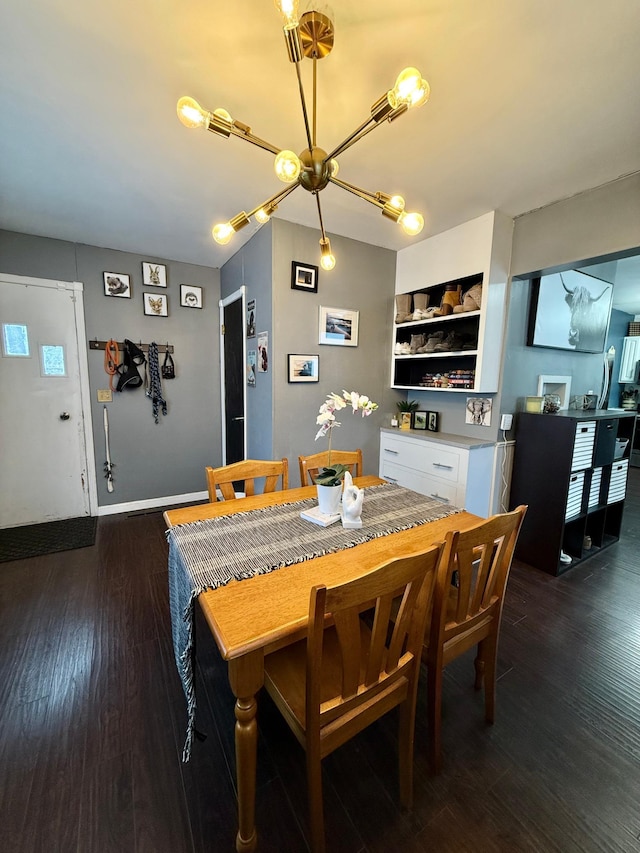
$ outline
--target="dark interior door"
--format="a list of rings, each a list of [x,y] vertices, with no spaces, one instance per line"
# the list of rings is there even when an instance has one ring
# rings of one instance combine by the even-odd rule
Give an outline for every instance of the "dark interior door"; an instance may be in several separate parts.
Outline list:
[[[224,368],[225,390],[225,435],[226,465],[245,459],[244,432],[244,333],[244,320],[243,301],[240,297],[224,307]]]

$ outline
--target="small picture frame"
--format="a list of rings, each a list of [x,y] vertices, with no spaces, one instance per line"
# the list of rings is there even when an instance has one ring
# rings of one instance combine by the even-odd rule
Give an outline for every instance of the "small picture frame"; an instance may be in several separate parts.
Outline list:
[[[167,287],[167,283],[166,266],[159,264],[148,262],[142,262],[143,284],[144,286]]]
[[[439,428],[439,412],[428,411],[424,414],[426,414],[426,427],[427,431],[438,432]]]
[[[413,423],[413,429],[418,430],[427,430],[427,412],[418,410],[414,412]]]
[[[110,297],[131,298],[131,287],[130,276],[126,274],[110,272],[103,272],[104,290],[105,295]]]
[[[400,412],[399,415],[400,424],[399,425],[401,430],[410,430],[412,425],[412,412]]]
[[[320,306],[319,311],[319,344],[357,347],[358,341],[359,311],[348,309],[326,307]]]
[[[314,293],[318,293],[318,267],[316,266],[296,261],[292,261],[291,288]]]
[[[301,354],[288,354],[287,358],[288,374],[287,373],[289,383],[311,382],[315,383],[319,382],[319,355]]]
[[[160,317],[168,317],[168,302],[167,295],[163,294],[152,293],[144,292],[143,296],[144,314],[149,316]]]
[[[180,307],[202,309],[203,305],[203,290],[201,287],[183,284],[180,284]]]

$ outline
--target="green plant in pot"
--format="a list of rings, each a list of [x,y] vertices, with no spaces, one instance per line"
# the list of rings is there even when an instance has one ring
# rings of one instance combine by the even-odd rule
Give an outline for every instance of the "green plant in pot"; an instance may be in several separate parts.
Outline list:
[[[356,392],[348,392],[343,390],[342,396],[332,392],[320,407],[316,422],[320,427],[316,435],[315,440],[328,435],[328,465],[319,471],[315,479],[316,485],[333,487],[341,485],[345,473],[350,467],[342,464],[331,465],[331,446],[333,429],[341,425],[336,419],[337,412],[350,406],[354,414],[359,412],[363,418],[368,416],[377,409],[378,405],[367,397]]]
[[[400,429],[410,429],[411,423],[411,414],[417,410],[419,406],[418,402],[414,400],[402,400],[397,403],[397,408],[400,414]],[[402,417],[406,412],[410,416],[407,418]]]

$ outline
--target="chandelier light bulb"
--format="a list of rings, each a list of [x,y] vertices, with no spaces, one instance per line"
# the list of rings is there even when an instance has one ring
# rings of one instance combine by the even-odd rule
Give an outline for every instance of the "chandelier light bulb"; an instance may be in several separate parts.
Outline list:
[[[281,15],[284,21],[284,25],[285,29],[293,29],[298,26],[298,0],[274,0],[274,4],[276,8]]]
[[[330,161],[330,173],[331,177],[337,177],[339,170],[339,165],[338,161],[333,157]]]
[[[399,195],[395,195],[390,198],[389,204],[394,208],[398,210],[403,211],[405,207],[405,201],[403,197]]]
[[[424,219],[420,213],[410,213],[402,212],[397,221],[408,236],[415,236],[421,232],[424,226]]]
[[[395,109],[400,106],[405,105],[409,108],[422,105],[427,101],[430,94],[430,88],[428,82],[422,78],[420,71],[413,67],[407,67],[398,75],[393,89],[388,92],[387,99],[392,108]]]
[[[229,243],[235,231],[229,222],[214,225],[212,232],[212,236],[217,243],[221,245],[225,245]]]
[[[210,119],[210,113],[202,108],[193,98],[187,97],[181,97],[177,104],[177,115],[182,124],[188,128],[195,129],[200,128],[205,129],[208,127]]]
[[[255,217],[256,221],[260,223],[260,224],[264,224],[269,221],[270,215],[265,208],[261,208],[256,212]]]
[[[218,108],[214,110],[213,115],[218,117],[229,123],[233,123],[233,120],[229,113],[223,108]]]
[[[274,162],[274,169],[279,180],[285,183],[294,183],[298,178],[300,174],[302,166],[301,162],[297,155],[292,151],[288,150],[282,150],[277,155]]]
[[[332,254],[330,242],[328,238],[320,239],[321,253],[321,257],[320,266],[326,271],[330,271],[334,269],[336,262],[335,256]]]

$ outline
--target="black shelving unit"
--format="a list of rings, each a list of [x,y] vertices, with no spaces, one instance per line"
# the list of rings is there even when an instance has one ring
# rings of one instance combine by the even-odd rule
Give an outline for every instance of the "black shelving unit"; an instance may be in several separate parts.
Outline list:
[[[564,411],[553,414],[520,413],[517,417],[515,450],[511,484],[510,503],[512,508],[520,504],[527,504],[529,508],[520,533],[516,556],[524,562],[553,575],[558,575],[619,540],[629,461],[634,436],[635,413],[603,411]],[[622,457],[618,459],[620,441],[626,443]]]

